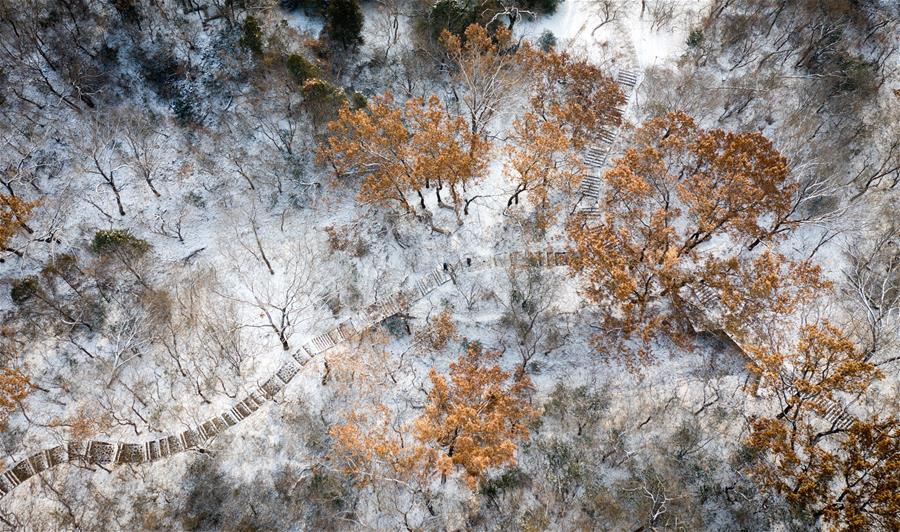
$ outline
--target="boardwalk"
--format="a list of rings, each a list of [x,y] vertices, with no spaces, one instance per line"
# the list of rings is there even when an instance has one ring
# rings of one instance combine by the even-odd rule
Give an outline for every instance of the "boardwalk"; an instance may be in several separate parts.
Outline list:
[[[252,392],[222,412],[194,426],[181,431],[139,442],[71,441],[33,453],[18,462],[0,475],[0,497],[5,496],[30,478],[54,467],[66,464],[84,465],[99,464],[109,467],[126,464],[140,464],[162,460],[172,455],[201,447],[221,433],[236,425],[274,399],[312,358],[349,341],[389,317],[409,310],[411,306],[450,281],[458,274],[477,272],[508,265],[554,267],[566,265],[567,252],[550,250],[538,252],[515,252],[486,256],[469,255],[446,260],[414,281],[410,288],[396,290],[388,297],[367,307],[336,327],[306,341],[291,358]]]
[[[587,147],[582,155],[582,160],[589,170],[583,179],[580,186],[578,202],[576,213],[583,214],[594,208],[600,197],[602,182],[601,171],[606,165],[619,136],[622,120],[633,100],[633,96],[639,81],[639,75],[633,71],[623,70],[617,74],[616,80],[625,96],[625,102],[622,107],[613,109],[610,114],[615,125],[602,127],[597,133],[598,144]]]

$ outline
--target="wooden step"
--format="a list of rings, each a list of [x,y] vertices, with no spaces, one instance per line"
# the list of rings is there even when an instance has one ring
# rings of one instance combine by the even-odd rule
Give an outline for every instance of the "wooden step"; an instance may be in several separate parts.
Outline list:
[[[595,207],[585,207],[587,208],[582,208],[577,211],[577,215],[584,218],[593,220],[594,219],[599,219],[602,215],[601,210]]]
[[[189,449],[194,448],[199,446],[204,439],[198,431],[198,429],[187,429],[180,434],[180,439],[183,449]]]
[[[607,152],[598,150],[594,148],[589,148],[585,153],[582,158],[585,164],[596,167],[602,167],[605,163]]]
[[[4,481],[12,488],[20,484],[20,482],[11,469],[4,472],[3,477]]]
[[[98,464],[108,463],[112,461],[114,457],[115,449],[113,445],[107,442],[95,441],[88,442],[87,453],[87,457],[90,462]]]
[[[618,73],[617,78],[617,82],[621,85],[631,88],[635,86],[637,82],[638,78],[637,74],[631,71],[623,70]]]
[[[181,436],[172,435],[167,437],[168,447],[170,454],[175,454],[181,452],[185,450],[184,442]]]
[[[149,461],[155,461],[161,458],[159,443],[156,439],[152,441],[146,443],[145,452],[147,456]]]
[[[704,284],[694,284],[692,288],[697,298],[697,300],[701,305],[706,306],[710,304],[718,302],[718,295],[712,287]]]
[[[31,456],[28,460],[35,474],[40,473],[50,467],[46,456],[45,451],[41,451]]]
[[[284,383],[276,376],[272,376],[261,385],[260,388],[267,398],[272,399],[277,394],[284,388]]]
[[[357,335],[357,331],[353,324],[351,320],[348,319],[340,324],[338,328],[342,341],[347,341]]]
[[[48,461],[52,467],[63,463],[67,461],[67,448],[63,445],[58,445],[47,452],[48,457]]]
[[[34,471],[28,459],[26,459],[21,461],[17,464],[11,469],[12,472],[19,481],[19,482],[23,482],[29,478],[34,475]]]
[[[599,138],[605,143],[612,144],[615,140],[616,132],[602,127],[598,133]]]
[[[277,372],[276,375],[280,380],[286,384],[290,382],[292,379],[298,372],[300,368],[297,364],[291,361],[288,361],[281,366]]]

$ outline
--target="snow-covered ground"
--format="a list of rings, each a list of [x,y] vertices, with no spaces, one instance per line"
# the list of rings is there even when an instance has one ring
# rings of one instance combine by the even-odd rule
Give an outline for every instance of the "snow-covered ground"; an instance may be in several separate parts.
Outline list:
[[[524,248],[561,249],[567,245],[561,225],[537,239],[529,234],[526,211],[506,208],[515,185],[504,174],[502,151],[495,153],[487,174],[466,193],[477,198],[462,226],[428,189],[425,198],[431,225],[359,201],[355,183],[313,163],[314,137],[304,128],[291,156],[285,155],[267,127],[284,128],[288,119],[268,117],[282,95],[273,88],[270,102],[254,102],[256,87],[247,82],[225,96],[208,96],[207,107],[225,103],[205,129],[180,126],[148,90],[134,90],[133,100],[155,114],[156,198],[130,161],[110,160],[127,213],[118,217],[112,190],[101,182],[82,144],[120,149],[127,116],[110,118],[121,128],[101,140],[102,126],[64,108],[57,122],[39,128],[47,138],[30,137],[37,147],[51,147],[64,164],[60,175],[38,181],[45,199],[38,235],[52,227],[52,243],[29,243],[23,256],[0,265],[4,281],[38,274],[49,258],[73,250],[86,272],[107,268],[87,249],[97,229],[127,229],[153,246],[141,268],[160,290],[140,297],[126,268],[113,286],[96,288],[108,310],[104,327],[83,336],[34,333],[34,341],[15,346],[16,363],[38,386],[11,415],[2,439],[5,469],[40,449],[74,439],[141,441],[183,430],[226,410],[265,381],[310,340],[410,284],[431,269],[465,256],[494,257]],[[478,496],[454,481],[427,487],[445,498],[432,508],[401,498],[388,518],[376,493],[325,484],[327,479],[342,478],[329,461],[328,429],[346,418],[355,403],[382,403],[405,423],[419,414],[427,397],[429,368],[445,374],[461,349],[457,344],[439,352],[421,353],[414,336],[384,323],[362,344],[344,344],[310,362],[274,401],[196,450],[154,463],[114,468],[57,468],[16,488],[1,504],[4,523],[37,528],[79,528],[79,522],[118,527],[193,528],[171,508],[223,507],[224,519],[246,515],[238,506],[258,495],[260,511],[310,516],[312,501],[346,517],[347,529],[393,528],[408,516],[398,509],[406,503],[417,527],[438,529],[439,519],[466,529]],[[405,319],[414,334],[442,309],[449,309],[462,337],[502,350],[501,365],[512,372],[521,366],[521,344],[507,323],[521,276],[532,275],[554,288],[548,299],[553,318],[540,325],[542,334],[561,339],[531,360],[525,369],[533,382],[532,404],[546,405],[559,384],[606,389],[612,402],[597,430],[637,456],[670,437],[677,423],[692,421],[716,392],[715,419],[704,419],[712,436],[700,447],[720,461],[709,475],[721,475],[745,428],[738,416],[764,412],[767,402],[746,394],[746,359],[719,339],[700,336],[687,347],[666,341],[657,342],[654,363],[637,375],[616,360],[600,360],[591,343],[597,317],[587,306],[579,277],[556,267],[516,273],[497,267],[453,279],[407,309]],[[609,71],[666,72],[689,60],[688,38],[712,2],[667,2],[671,13],[642,12],[642,2],[622,2],[610,15],[599,1],[564,0],[553,14],[517,21],[516,36],[537,42],[545,31],[553,32],[558,48],[586,58]],[[400,54],[414,44],[411,16],[389,3],[365,4],[365,44],[359,53],[328,65],[350,87],[370,95],[383,91],[388,73],[409,58]],[[841,282],[851,230],[818,247],[822,226],[809,224],[779,248],[793,258],[814,255],[832,281]],[[313,56],[301,39],[319,37],[325,21],[300,13],[275,10],[258,15],[288,36],[286,50]],[[172,49],[182,59],[200,63],[221,52],[212,21]],[[655,84],[627,110],[625,131],[646,114],[663,91]],[[739,125],[774,133],[786,116],[763,108]],[[535,444],[553,441],[564,432],[548,420],[545,429],[535,428]],[[609,487],[627,476],[626,468],[603,465],[608,476],[595,484]],[[394,373],[370,370],[363,360],[385,356]],[[164,317],[150,316],[141,308],[157,293]],[[509,128],[513,111],[491,124],[499,140]],[[0,307],[11,315],[17,307],[6,288],[0,294]],[[121,57],[136,53],[135,44],[121,38]],[[241,523],[199,521],[211,528],[238,528]],[[276,529],[292,519],[281,517],[257,525]],[[295,529],[314,529],[316,521],[296,519]],[[535,466],[523,449],[519,472]],[[712,76],[724,80],[727,70],[711,63]],[[136,84],[142,77],[134,68],[122,75]],[[351,244],[342,250],[333,235],[340,233]],[[547,522],[544,529],[564,529],[568,524]]]

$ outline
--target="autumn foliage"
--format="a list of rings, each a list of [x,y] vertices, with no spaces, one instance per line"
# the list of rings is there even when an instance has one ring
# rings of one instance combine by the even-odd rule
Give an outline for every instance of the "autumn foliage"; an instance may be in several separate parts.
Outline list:
[[[552,192],[560,192],[568,196],[576,191],[588,169],[581,163],[581,153],[588,145],[595,144],[604,127],[616,127],[622,121],[615,109],[626,101],[618,85],[597,66],[562,52],[536,50],[527,44],[518,52],[522,67],[528,74],[528,108],[522,115],[514,120],[507,144],[505,174],[517,185],[506,206],[519,203],[519,197],[524,191],[541,217],[549,219],[553,213],[549,199]]]
[[[0,427],[4,426],[8,417],[17,407],[19,402],[29,395],[32,389],[32,385],[30,379],[18,370],[7,368],[0,368]]]
[[[364,485],[377,479],[411,480],[423,481],[438,472],[445,477],[460,468],[467,484],[474,488],[491,469],[514,463],[519,440],[528,438],[528,423],[537,415],[525,398],[531,385],[527,378],[514,380],[511,373],[489,363],[500,357],[498,352],[484,350],[479,343],[471,342],[460,359],[450,365],[449,380],[432,368],[429,377],[432,384],[423,414],[408,424],[397,423],[385,407],[380,406],[374,415],[351,413],[344,422],[332,428],[331,434],[335,441],[335,458],[340,459],[346,471]]]
[[[524,112],[513,120],[505,147],[506,162],[503,173],[516,184],[507,205],[517,204],[523,192],[546,219],[551,219],[550,197],[553,192],[573,193],[587,171],[580,160],[580,152],[600,135],[602,127],[619,125],[621,118],[614,109],[626,100],[617,85],[596,66],[565,53],[539,51],[529,45],[513,46],[510,32],[501,26],[493,34],[475,23],[466,29],[464,39],[445,31],[441,39],[452,69],[457,115],[434,95],[427,99],[413,98],[401,105],[390,93],[372,100],[366,109],[343,109],[336,120],[329,124],[327,141],[319,151],[319,161],[330,163],[337,175],[357,174],[365,178],[359,194],[360,201],[398,205],[407,212],[415,212],[408,195],[417,194],[421,209],[425,210],[424,190],[434,187],[439,203],[441,191],[446,187],[459,222],[465,187],[485,174],[492,145],[488,138],[488,125],[497,114],[508,110],[509,114],[521,107],[514,99],[522,99],[527,105]]]
[[[426,347],[424,348],[434,351],[438,351],[445,348],[451,340],[456,340],[459,336],[456,325],[453,321],[451,313],[449,309],[445,309],[430,319],[427,326],[416,333],[416,341]]]
[[[765,489],[781,494],[791,505],[803,509],[815,518],[820,518],[831,527],[841,530],[896,530],[900,525],[900,423],[895,416],[856,421],[839,441],[827,446],[821,432],[810,422],[803,421],[795,432],[783,421],[775,418],[759,418],[752,422],[748,445],[760,455],[758,460],[751,468],[750,473]]]
[[[598,136],[604,128],[610,128],[620,125],[622,118],[615,109],[626,103],[625,96],[615,81],[596,65],[565,52],[550,51],[544,52],[525,44],[521,52],[523,63],[529,75],[530,85],[529,105],[531,113],[542,120],[557,123],[572,150],[579,151],[598,140]]]
[[[335,455],[331,458],[339,459],[345,472],[351,475],[358,486],[365,486],[382,479],[407,481],[413,478],[423,479],[432,473],[433,465],[436,461],[436,453],[422,445],[408,434],[408,427],[393,427],[391,414],[384,405],[377,405],[374,412],[368,415],[358,412],[350,413],[343,422],[333,427],[330,432],[334,442]]]
[[[758,238],[768,243],[775,238],[766,223],[790,209],[794,185],[790,182],[787,161],[760,132],[739,133],[702,129],[685,113],[675,112],[649,120],[636,130],[633,146],[605,173],[606,191],[601,199],[603,215],[597,224],[572,224],[569,231],[575,245],[572,267],[587,278],[586,293],[602,310],[607,331],[624,340],[637,339],[642,345],[636,353],[648,356],[648,344],[656,338],[665,319],[675,316],[682,305],[682,289],[689,284],[701,282],[716,286],[726,297],[725,306],[735,318],[748,319],[750,312],[762,309],[789,311],[826,282],[820,280],[818,268],[809,262],[792,263],[779,254],[764,253],[752,259],[744,249],[747,243]]]
[[[776,345],[765,346],[745,345],[745,351],[751,361],[749,369],[760,376],[760,385],[773,390],[781,401],[784,408],[783,414],[790,420],[799,420],[803,412],[808,409],[818,411],[821,407],[813,403],[821,399],[834,400],[837,393],[859,394],[866,390],[871,383],[883,375],[875,365],[865,360],[865,354],[839,327],[826,320],[820,323],[808,324],[801,327],[795,345],[790,348],[783,348]]]
[[[760,336],[753,328],[761,323],[773,323],[784,317],[792,314],[807,302],[831,289],[832,283],[821,276],[821,268],[810,260],[792,261],[782,254],[767,250],[763,250],[754,255],[734,254],[729,257],[704,257],[703,270],[703,283],[717,290],[721,300],[721,326],[735,336],[751,342]]]
[[[27,231],[27,222],[31,215],[32,211],[37,205],[39,201],[25,201],[16,196],[0,194],[0,249],[15,252],[10,246],[11,239],[20,231],[24,229]]]
[[[773,417],[758,417],[751,420],[747,445],[758,457],[750,466],[750,473],[762,487],[782,495],[791,504],[839,529],[859,530],[876,528],[895,529],[900,525],[900,491],[900,425],[894,416],[883,418],[876,416],[855,420],[847,427],[828,417],[828,407],[837,408],[845,397],[860,396],[883,373],[866,359],[865,353],[838,327],[827,321],[802,326],[792,348],[747,346],[751,370],[760,376],[761,385],[773,391],[781,406],[781,411]]]
[[[575,152],[571,150],[561,125],[554,121],[543,121],[531,112],[526,112],[522,119],[516,119],[513,123],[511,136],[506,148],[508,158],[505,167],[505,174],[516,183],[516,189],[507,202],[507,206],[518,203],[520,194],[528,190],[531,203],[547,209],[550,191],[557,190],[572,192],[576,190],[584,172],[584,168]]]
[[[437,97],[411,99],[404,104],[397,104],[391,93],[370,100],[366,108],[355,110],[345,108],[340,111],[337,119],[328,125],[329,137],[318,153],[320,161],[329,161],[337,175],[361,175],[364,179],[358,196],[361,201],[382,204],[397,204],[408,212],[415,212],[407,196],[414,192],[419,196],[421,207],[425,209],[423,192],[425,188],[435,187],[439,201],[441,188],[446,186],[458,214],[462,201],[462,191],[466,185],[483,175],[490,144],[479,135],[468,130],[465,120],[448,113]]]
[[[499,27],[492,36],[486,28],[478,24],[472,24],[466,28],[463,39],[445,29],[440,38],[445,47],[449,61],[454,67],[452,73],[459,87],[458,98],[467,116],[471,133],[479,135],[483,134],[492,118],[506,107],[504,103],[515,97],[516,89],[525,79],[526,73],[513,49],[511,32],[507,28]]]
[[[511,381],[511,373],[502,370],[498,365],[486,365],[500,356],[498,352],[485,350],[476,341],[467,345],[466,353],[456,362],[450,364],[450,381],[432,369],[429,376],[432,386],[423,415],[416,420],[415,429],[416,437],[425,444],[440,449],[438,468],[446,475],[456,466],[464,468],[465,480],[474,487],[491,468],[514,463],[518,440],[528,438],[528,422],[536,415],[525,397],[531,385],[527,377]]]

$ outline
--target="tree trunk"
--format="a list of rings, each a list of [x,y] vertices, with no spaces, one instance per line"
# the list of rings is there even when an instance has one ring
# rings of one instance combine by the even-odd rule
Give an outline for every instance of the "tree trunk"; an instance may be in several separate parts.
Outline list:
[[[158,191],[153,184],[151,179],[149,176],[145,175],[144,177],[147,184],[150,189],[157,198],[161,197],[161,195]]]
[[[126,214],[121,200],[120,193],[114,181],[110,175],[109,184],[111,188],[114,193],[118,209],[120,216],[125,216]]]
[[[507,207],[509,207],[514,203],[518,206],[519,200],[519,195],[527,189],[526,185],[519,184],[514,194],[509,198],[508,202]]]
[[[423,211],[427,211],[427,210],[424,197],[420,189],[416,189],[416,191],[418,195],[420,200],[420,204]]]

